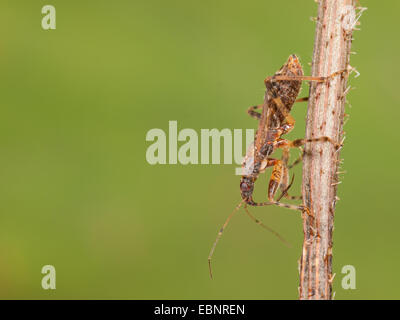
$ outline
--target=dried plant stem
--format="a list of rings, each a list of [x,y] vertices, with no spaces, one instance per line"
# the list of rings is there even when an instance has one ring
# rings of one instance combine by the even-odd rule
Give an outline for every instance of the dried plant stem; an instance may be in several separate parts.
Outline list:
[[[337,186],[338,182],[339,152],[331,143],[316,143],[307,145],[305,152],[311,156],[304,156],[302,192],[305,204],[311,211],[311,215],[303,214],[304,239],[300,270],[300,299],[332,299],[332,238]],[[312,66],[312,76],[327,76],[337,71],[348,69],[353,30],[357,21],[355,2],[351,0],[320,0],[318,10]],[[342,141],[345,98],[348,72],[335,77],[328,83],[312,83],[310,89],[310,97],[307,116],[306,135],[307,139],[327,136],[338,142]]]

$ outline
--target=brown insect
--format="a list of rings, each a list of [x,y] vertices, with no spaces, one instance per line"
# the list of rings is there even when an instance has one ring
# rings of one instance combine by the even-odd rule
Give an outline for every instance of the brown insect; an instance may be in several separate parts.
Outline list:
[[[266,88],[263,104],[251,107],[247,111],[249,115],[259,120],[259,124],[254,142],[247,152],[242,165],[243,173],[240,183],[240,189],[242,200],[228,217],[218,234],[209,254],[208,260],[210,275],[212,279],[211,259],[217,244],[224,230],[235,212],[244,204],[244,208],[249,217],[257,223],[276,235],[282,242],[287,243],[279,234],[255,218],[247,209],[247,205],[254,206],[260,206],[275,205],[304,212],[310,214],[309,209],[302,205],[293,205],[279,202],[282,197],[292,198],[287,193],[293,181],[289,185],[289,168],[301,161],[297,160],[292,166],[288,166],[290,148],[299,148],[306,143],[315,142],[332,142],[338,149],[339,145],[326,136],[312,139],[302,139],[290,140],[282,139],[282,135],[289,133],[294,128],[295,120],[290,114],[291,108],[295,102],[308,101],[307,97],[296,100],[301,88],[302,81],[326,82],[335,76],[344,72],[345,70],[336,72],[327,77],[318,77],[304,76],[302,67],[297,56],[293,54],[289,56],[287,61],[273,76],[267,77],[264,81]],[[254,202],[253,197],[254,185],[260,173],[264,172],[269,167],[273,167],[268,188],[268,202]],[[275,159],[270,157],[274,151],[279,148],[283,150],[282,159]],[[274,198],[279,188],[283,192],[276,201]],[[257,109],[261,109],[261,113],[256,112]]]

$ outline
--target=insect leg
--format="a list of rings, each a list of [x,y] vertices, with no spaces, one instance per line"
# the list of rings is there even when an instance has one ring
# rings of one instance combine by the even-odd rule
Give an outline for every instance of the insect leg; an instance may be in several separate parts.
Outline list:
[[[288,165],[288,169],[292,169],[292,168],[300,163],[303,159],[305,155],[309,155],[312,153],[310,152],[305,150],[304,151],[302,147],[298,147],[301,151],[301,155],[290,165]]]
[[[292,140],[292,141],[284,139],[280,139],[275,143],[275,147],[278,148],[286,148],[284,147],[296,148],[302,146],[306,143],[317,142],[328,142],[332,143],[335,147],[337,149],[341,148],[341,144],[339,144],[334,141],[330,138],[326,136],[322,137],[309,139],[300,139]]]
[[[290,165],[288,165],[288,169],[292,169],[292,168],[300,163],[303,159],[304,155],[304,150],[301,155]]]
[[[268,202],[255,203],[257,202],[249,202],[248,204],[252,206],[259,206],[276,205],[280,207],[281,207],[293,210],[298,210],[304,212],[306,212],[307,215],[311,215],[311,213],[309,209],[306,206],[300,205],[299,206],[290,204],[283,203],[279,201],[273,201],[275,200]]]
[[[278,75],[267,77],[264,81],[276,80],[281,81],[291,81],[289,80],[296,81],[307,81],[322,82],[320,83],[325,82],[331,79],[340,74],[342,74],[346,72],[350,72],[352,70],[344,69],[343,70],[337,71],[327,76],[292,76]]]
[[[295,103],[302,102],[307,102],[309,99],[309,97],[301,97],[303,98],[298,98],[300,99],[295,100]]]
[[[307,212],[307,214],[311,214],[308,208],[302,205],[299,206],[290,204],[282,203],[279,201],[274,201],[274,197],[281,184],[283,171],[283,165],[282,160],[275,159],[269,158],[267,163],[274,166],[271,176],[268,189],[268,198],[269,202],[265,202],[259,203],[252,201],[248,201],[247,204],[253,206],[260,206],[275,205],[286,208],[294,210],[299,210],[303,212]]]
[[[281,188],[284,190],[287,188],[288,182],[283,179],[288,178],[287,173],[285,178],[285,168],[284,161],[275,159],[274,161],[275,161],[274,165],[270,179],[268,189],[268,200],[272,202],[274,201],[274,198],[278,189]]]
[[[283,203],[282,202],[273,200],[273,201],[257,203],[258,202],[251,201],[247,202],[248,205],[255,206],[261,206],[276,205],[280,207],[282,207],[293,210],[298,210],[306,213],[307,215],[311,215],[311,213],[309,209],[306,206],[302,205],[296,206],[298,205],[294,205]]]
[[[272,233],[286,245],[286,246],[291,247],[291,244],[284,239],[280,234],[271,228],[264,224],[253,215],[250,213],[248,209],[246,203],[244,206],[245,211],[250,218],[256,223],[259,225]]]
[[[247,113],[252,117],[258,120],[261,118],[261,114],[255,111],[255,110],[260,109],[264,106],[262,105],[258,105],[254,106],[250,106],[252,107],[248,108]]]
[[[280,186],[282,193],[280,197],[280,198],[284,197],[288,199],[295,200],[302,199],[302,196],[292,196],[287,193],[288,189],[290,188],[289,181],[289,169],[288,162],[289,160],[290,148],[283,148],[282,163],[283,161],[283,175],[282,180]]]

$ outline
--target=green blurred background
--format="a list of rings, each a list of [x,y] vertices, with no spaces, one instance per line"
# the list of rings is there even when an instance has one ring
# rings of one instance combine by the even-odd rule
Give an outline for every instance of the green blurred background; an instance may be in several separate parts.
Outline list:
[[[0,99],[1,105],[0,132],[0,298],[76,299],[296,299],[298,283],[297,261],[300,257],[303,236],[301,216],[280,208],[255,208],[254,214],[286,237],[294,245],[290,250],[241,212],[233,219],[217,248],[214,258],[214,281],[208,278],[207,257],[218,229],[239,200],[239,177],[234,175],[235,165],[149,165],[146,161],[146,133],[154,127],[168,131],[168,121],[177,119],[179,129],[192,128],[199,132],[201,128],[255,128],[257,123],[246,114],[247,107],[262,102],[265,76],[273,74],[293,52],[300,56],[307,75],[310,71],[315,25],[309,18],[316,15],[317,5],[313,0],[295,1],[252,0],[248,1],[119,1],[3,0],[0,5]],[[397,84],[399,72],[398,14],[400,1],[362,1],[369,8],[362,17],[361,31],[355,31],[351,63],[362,75],[357,78],[351,77],[350,84],[357,89],[349,92],[346,112],[351,116],[345,127],[347,139],[342,154],[346,173],[342,178],[335,220],[334,263],[336,299],[399,299],[400,274],[398,183],[400,179],[397,119],[400,115]],[[48,3],[57,9],[57,30],[44,31],[41,27],[41,7]],[[55,265],[57,273],[57,290],[41,289],[41,267],[47,264]],[[348,264],[356,266],[357,290],[341,289],[341,268]],[[298,123],[289,137],[304,137],[305,105],[300,104],[292,111]],[[259,179],[256,195],[258,199],[265,196],[266,179]],[[301,166],[295,170],[297,179],[292,193],[300,193]],[[308,95],[306,83],[301,96]]]

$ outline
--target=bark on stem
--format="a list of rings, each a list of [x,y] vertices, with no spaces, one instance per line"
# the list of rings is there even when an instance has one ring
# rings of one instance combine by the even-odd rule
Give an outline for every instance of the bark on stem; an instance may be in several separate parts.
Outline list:
[[[331,143],[326,142],[308,144],[305,149],[306,154],[304,158],[302,194],[305,204],[311,211],[311,215],[303,214],[304,242],[300,270],[300,299],[332,299],[332,238],[337,185],[339,181],[337,173],[340,159],[339,153]],[[353,30],[357,19],[354,0],[320,0],[316,25],[315,39],[312,66],[312,76],[327,76],[337,71],[347,69],[349,65],[350,51]],[[310,89],[310,98],[308,106],[306,130],[306,138],[314,138],[327,136],[338,142],[342,141],[345,97],[348,73],[344,73],[335,77],[327,83],[312,83]]]

